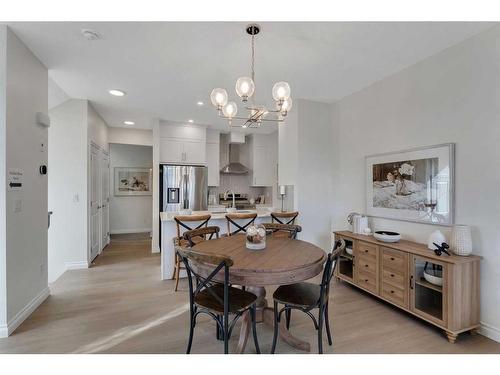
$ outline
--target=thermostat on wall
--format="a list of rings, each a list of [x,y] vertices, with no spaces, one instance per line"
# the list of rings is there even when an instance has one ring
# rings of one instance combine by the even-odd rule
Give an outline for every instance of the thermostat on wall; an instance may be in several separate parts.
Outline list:
[[[50,125],[50,117],[46,114],[41,112],[37,112],[36,115],[36,120],[37,124],[47,127],[51,126]]]

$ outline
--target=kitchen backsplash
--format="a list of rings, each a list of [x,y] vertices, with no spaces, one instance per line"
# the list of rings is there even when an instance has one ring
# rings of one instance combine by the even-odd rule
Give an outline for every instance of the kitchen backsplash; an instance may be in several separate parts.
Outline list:
[[[209,187],[209,194],[218,196],[228,190],[234,191],[235,193],[248,194],[249,199],[252,198],[256,199],[258,196],[262,195],[266,196],[266,205],[272,205],[272,187],[250,187],[251,179],[251,175],[230,175],[220,174],[220,185],[217,187]]]

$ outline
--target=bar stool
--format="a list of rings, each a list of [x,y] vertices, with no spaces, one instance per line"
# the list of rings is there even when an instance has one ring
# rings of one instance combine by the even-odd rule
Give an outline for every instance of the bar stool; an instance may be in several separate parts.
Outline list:
[[[183,232],[192,230],[197,229],[208,226],[208,222],[212,216],[209,214],[196,214],[192,215],[182,215],[174,216],[174,221],[176,222],[177,236],[173,238],[174,246],[189,247],[189,241],[183,238]],[[174,291],[178,291],[178,287],[180,270],[185,268],[181,264],[181,260],[176,252],[175,258],[175,262],[174,273],[175,284]],[[192,240],[196,243],[205,239],[204,238],[198,237]]]
[[[247,228],[248,227],[253,224],[257,216],[257,213],[229,213],[225,215],[227,222],[227,235],[230,236],[241,232],[245,233]],[[249,220],[245,224],[241,225],[234,220],[243,220],[247,219]],[[237,228],[232,232],[232,226]]]

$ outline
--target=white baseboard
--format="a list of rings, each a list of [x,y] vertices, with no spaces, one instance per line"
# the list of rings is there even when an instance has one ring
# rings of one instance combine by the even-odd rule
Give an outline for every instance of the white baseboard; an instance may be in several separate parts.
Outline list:
[[[123,234],[142,233],[148,233],[152,232],[152,228],[133,228],[131,229],[118,229],[110,230],[110,234]]]
[[[20,311],[5,325],[0,325],[0,338],[7,337],[12,334],[15,330],[17,328],[37,309],[50,294],[50,289],[47,287],[43,290],[36,296]]]
[[[482,335],[491,339],[495,341],[500,342],[500,329],[496,327],[494,327],[488,324],[481,322],[481,326],[479,332]]]
[[[66,262],[65,265],[66,270],[72,270],[85,269],[89,268],[88,262],[86,261],[78,261],[76,262]]]
[[[152,251],[150,252],[155,253],[160,253],[160,247],[158,246],[152,246]]]

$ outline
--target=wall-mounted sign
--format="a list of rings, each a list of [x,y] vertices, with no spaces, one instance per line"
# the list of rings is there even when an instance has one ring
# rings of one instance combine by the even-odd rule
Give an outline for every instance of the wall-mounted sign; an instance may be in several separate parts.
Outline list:
[[[13,191],[22,190],[23,182],[23,170],[21,169],[9,169],[8,174],[7,184],[8,190]]]

